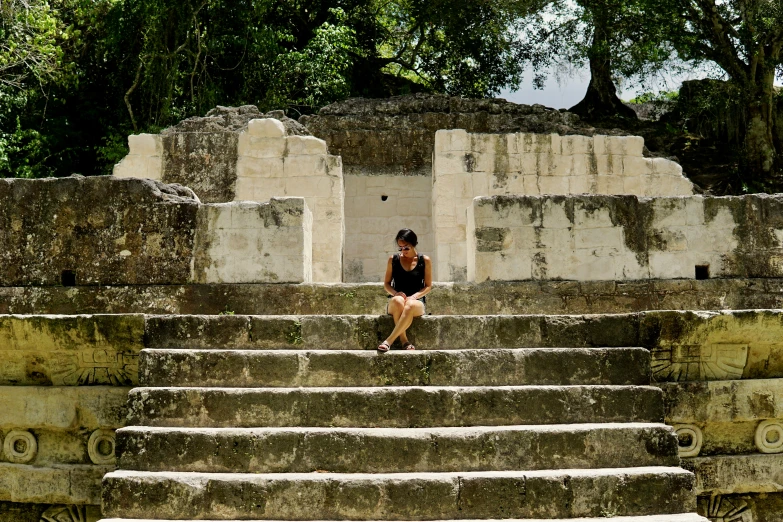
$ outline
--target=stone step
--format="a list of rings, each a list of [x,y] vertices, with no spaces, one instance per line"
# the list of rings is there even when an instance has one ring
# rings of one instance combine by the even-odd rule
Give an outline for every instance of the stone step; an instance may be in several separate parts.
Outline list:
[[[98,313],[211,314],[227,313],[259,315],[384,314],[388,300],[381,283],[355,284],[224,284],[97,286],[86,285],[69,287],[55,286],[0,287],[0,303],[7,314],[94,314]],[[652,310],[716,310],[783,309],[782,278],[713,278],[704,280],[695,279],[616,281],[530,281],[467,283],[434,283],[432,293],[428,296],[427,311],[435,315],[506,314],[532,313],[543,314],[625,313]]]
[[[640,467],[633,468],[585,470],[553,470],[518,472],[358,474],[313,473],[301,474],[236,474],[117,471],[107,474],[103,481],[103,512],[106,517],[177,519],[268,520],[423,520],[469,518],[563,518],[621,516],[695,512],[695,498],[690,491],[694,475],[678,467]]]
[[[268,387],[381,386],[427,385],[492,386],[533,384],[552,385],[593,384],[650,384],[650,352],[643,348],[539,348],[529,349],[398,351],[385,354],[352,350],[330,351],[277,350],[273,351],[245,350],[194,350],[144,349],[140,358],[140,382],[142,386]]]
[[[611,518],[611,522],[709,522],[709,520],[694,513],[679,513],[679,514],[627,516],[615,517]],[[462,520],[459,522],[539,522],[543,520],[547,522],[607,522],[606,516],[596,518],[562,519],[530,519],[478,520]],[[102,519],[97,522],[167,522],[160,519],[124,519],[115,518],[111,519]],[[197,521],[200,522],[219,522],[213,519],[208,521]],[[258,520],[248,520],[244,522],[261,522]],[[441,520],[432,522],[453,522],[451,521]],[[198,522],[194,520],[179,522]],[[267,522],[285,522],[283,521],[264,521]],[[337,522],[335,521],[317,521],[320,522]],[[370,522],[383,522],[381,521],[367,521]]]
[[[677,438],[670,427],[660,424],[628,423],[601,424],[452,428],[363,428],[255,428],[245,429],[223,428],[170,428],[128,427],[117,431],[118,468],[128,470],[239,473],[304,473],[317,471],[352,473],[498,471],[585,468],[617,468],[629,466],[679,466]]]
[[[694,513],[680,513],[678,514],[654,515],[632,516],[623,516],[611,518],[611,522],[709,522],[709,520]],[[539,522],[545,520],[548,522],[607,522],[607,517],[599,517],[597,518],[559,519],[526,519],[482,520],[462,520],[459,522]],[[160,519],[126,519],[115,518],[111,519],[102,519],[97,522],[167,522]],[[200,522],[219,522],[213,519],[208,521],[197,521]],[[248,520],[244,522],[260,522],[260,520]],[[441,520],[432,522],[453,522],[451,521]],[[198,522],[193,520],[179,522]],[[267,522],[285,522],[283,521],[264,521]],[[320,522],[337,522],[335,521],[317,521]],[[370,522],[383,522],[381,521],[367,521]]]
[[[145,346],[150,348],[229,349],[285,349],[374,350],[393,328],[391,316],[363,315],[301,316],[227,316],[150,316],[146,319]],[[480,316],[427,316],[415,319],[409,331],[409,339],[421,349],[529,348],[540,347],[612,347],[647,346],[640,343],[640,314],[617,314],[613,315],[557,316],[538,315]]]
[[[431,387],[337,388],[134,388],[129,394],[129,425],[184,427],[281,427],[290,426],[313,427],[418,427],[539,424],[557,424],[619,422],[663,422],[664,411],[661,389],[650,386],[516,386],[494,387]]]

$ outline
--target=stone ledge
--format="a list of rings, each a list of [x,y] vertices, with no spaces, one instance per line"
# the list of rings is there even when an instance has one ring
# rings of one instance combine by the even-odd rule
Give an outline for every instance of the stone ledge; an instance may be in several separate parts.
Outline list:
[[[375,352],[351,350],[328,351],[320,350],[217,350],[146,349],[142,352],[139,379],[143,386],[277,387],[386,386],[430,385],[439,386],[489,386],[535,384],[544,385],[599,384],[649,384],[649,351],[642,348],[531,348],[520,350],[434,350],[396,351],[379,358]]]
[[[376,517],[393,520],[412,520],[447,518],[499,518],[516,515],[531,517],[598,517],[607,509],[605,493],[612,490],[612,507],[617,515],[634,515],[665,511],[678,513],[695,511],[695,499],[690,492],[693,476],[681,468],[647,467],[618,469],[521,472],[384,474],[225,474],[114,472],[104,478],[103,505],[106,516],[185,518],[208,518],[211,513],[219,512],[223,518],[246,519],[260,517],[295,520],[299,519],[368,520]],[[299,498],[302,502],[292,503],[290,498]]]
[[[381,283],[363,283],[359,284],[245,284],[131,285],[58,287],[0,287],[0,312],[7,314],[96,314],[104,313],[203,314],[233,313],[258,315],[358,314],[385,314],[387,299]],[[757,279],[663,280],[582,282],[572,281],[536,281],[469,283],[436,283],[428,301],[428,312],[435,315],[460,314],[509,314],[530,313],[553,314],[622,313],[654,310],[731,310],[783,308],[783,278]]]
[[[635,517],[612,517],[611,522],[710,522],[707,519],[694,513],[679,513],[670,515],[646,515]],[[594,518],[553,518],[547,519],[547,522],[606,522],[606,517]],[[125,518],[105,518],[97,522],[169,522],[165,520],[140,519],[134,518],[133,520]],[[503,519],[502,522],[542,522],[540,518],[533,519],[527,518]],[[462,522],[501,522],[500,520],[483,519],[479,520],[462,519]],[[216,520],[184,520],[181,522],[220,522]],[[248,520],[244,522],[282,522],[276,521]],[[431,522],[452,522],[447,520],[435,520]],[[369,522],[385,522],[383,521],[366,521]]]
[[[48,467],[38,467],[27,465],[0,463],[0,501],[27,503],[68,504],[101,504],[101,480],[103,475],[113,470],[113,467],[88,465],[60,465]]]
[[[682,459],[682,466],[694,472],[696,476],[694,491],[697,495],[712,494],[770,493],[783,492],[783,455],[756,455],[744,455],[701,457]]]
[[[130,387],[95,386],[1,386],[0,391],[0,428],[21,428],[25,429],[52,428],[67,430],[109,428],[116,428],[125,425],[126,399]]]
[[[128,427],[118,431],[119,468],[127,470],[226,473],[306,473],[319,470],[335,473],[377,473],[535,470],[573,468],[615,468],[632,463],[636,466],[679,466],[676,439],[668,426],[660,424],[625,423],[563,425],[394,429],[370,428],[173,428]]]
[[[672,383],[661,384],[666,396],[667,410],[667,422],[674,423],[733,422],[757,421],[767,419],[783,418],[783,378],[775,379],[758,379],[703,381]]]
[[[305,425],[313,427],[372,427],[405,428],[427,426],[449,427],[458,426],[483,426],[618,422],[662,422],[664,414],[660,389],[650,386],[512,386],[490,387],[424,387],[348,388],[206,388],[202,387],[136,388],[129,393],[129,425],[171,427],[288,427]]]

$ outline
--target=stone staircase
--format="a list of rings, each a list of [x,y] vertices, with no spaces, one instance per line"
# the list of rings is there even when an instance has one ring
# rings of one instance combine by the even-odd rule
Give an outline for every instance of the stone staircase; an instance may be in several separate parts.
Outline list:
[[[515,316],[499,325],[497,317],[432,316],[417,320],[412,341],[421,343],[418,351],[378,354],[371,350],[388,320],[358,316],[168,316],[149,321],[140,362],[140,387],[130,391],[131,425],[117,432],[118,469],[103,478],[103,522],[126,520],[338,520],[566,519],[611,517],[627,522],[705,522],[694,513],[693,475],[679,467],[678,441],[665,423],[662,391],[650,385],[650,355],[647,349],[623,346],[623,316],[598,319],[549,316]]]

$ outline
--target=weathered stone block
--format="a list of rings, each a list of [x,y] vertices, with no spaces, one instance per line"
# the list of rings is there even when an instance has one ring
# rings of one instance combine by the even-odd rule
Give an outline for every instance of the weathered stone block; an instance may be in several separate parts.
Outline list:
[[[666,176],[671,176],[679,178],[682,176],[682,167],[676,162],[663,158],[652,158],[651,161],[653,170],[656,174]]]
[[[538,180],[538,186],[539,190],[542,195],[547,195],[568,194],[569,190],[569,178],[560,176],[554,177],[550,177],[540,177]]]
[[[273,199],[268,203],[230,203],[205,206],[200,213],[199,220],[202,225],[198,231],[192,276],[194,280],[203,283],[236,282],[301,282],[310,281],[311,273],[305,262],[311,255],[311,244],[312,216],[303,199],[299,198]]]
[[[101,477],[113,468],[106,466],[82,465],[61,465],[54,467],[39,467],[27,465],[0,463],[0,500],[24,503],[81,505],[88,504],[101,504]]]
[[[591,179],[584,175],[578,175],[567,178],[569,179],[569,194],[575,194],[573,195],[583,194],[587,194],[593,192],[593,188]]]
[[[237,151],[240,162],[243,157],[260,158],[282,158],[286,153],[286,148],[287,138],[281,137],[261,137],[255,136],[247,132],[239,133]]]
[[[607,176],[598,176],[596,180],[597,194],[622,194],[624,190],[624,179],[620,173],[619,175]]]
[[[326,157],[322,155],[299,155],[297,156],[288,156],[284,158],[283,176],[287,178],[298,177],[311,177],[326,176],[327,172]]]
[[[783,469],[783,455],[733,455],[731,456],[720,456],[700,457],[684,459],[682,465],[687,469],[693,471],[696,476],[695,490],[698,495],[706,494],[715,495],[753,492],[760,493],[769,493],[780,492],[783,488],[783,481],[779,470]]]
[[[133,155],[150,156],[161,156],[162,152],[162,144],[159,135],[147,134],[140,134],[136,135],[128,135],[129,154]]]
[[[271,118],[251,119],[247,125],[247,131],[252,136],[263,138],[280,138],[286,135],[285,127],[281,121]]]
[[[621,158],[623,168],[622,171],[622,175],[626,177],[637,177],[642,178],[649,177],[653,172],[653,165],[651,159],[642,157],[641,155],[637,156],[632,156],[628,155]],[[618,156],[616,159],[620,159]]]
[[[470,149],[470,140],[466,131],[462,129],[446,130],[441,129],[435,132],[435,151],[466,151]]]
[[[238,134],[224,130],[207,132],[178,132],[174,129],[168,129],[160,135],[164,150],[162,164],[163,168],[162,181],[184,185],[192,189],[203,203],[232,201],[234,197],[234,184],[237,176],[238,144]]]
[[[286,147],[286,154],[290,156],[299,155],[324,155],[328,154],[326,142],[313,136],[290,136],[285,139]]]

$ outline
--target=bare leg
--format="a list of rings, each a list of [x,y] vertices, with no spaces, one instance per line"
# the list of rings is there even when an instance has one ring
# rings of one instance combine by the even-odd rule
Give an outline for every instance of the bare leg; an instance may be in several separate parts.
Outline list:
[[[396,323],[395,328],[386,340],[391,345],[399,336],[405,343],[407,340],[406,331],[410,326],[414,318],[424,315],[424,306],[420,301],[411,299],[406,301],[399,319]]]
[[[404,309],[405,304],[405,300],[401,297],[393,297],[390,302],[388,306],[389,314],[393,316],[395,325],[397,325],[399,322]],[[408,342],[407,335],[405,331],[399,335],[400,341],[403,345]]]
[[[387,313],[392,316],[396,327],[399,322],[401,317],[405,306],[405,298],[398,296],[393,296],[389,301],[387,305]],[[379,346],[379,351],[385,351],[389,348],[384,349],[383,346]],[[392,342],[384,341],[391,347]]]

